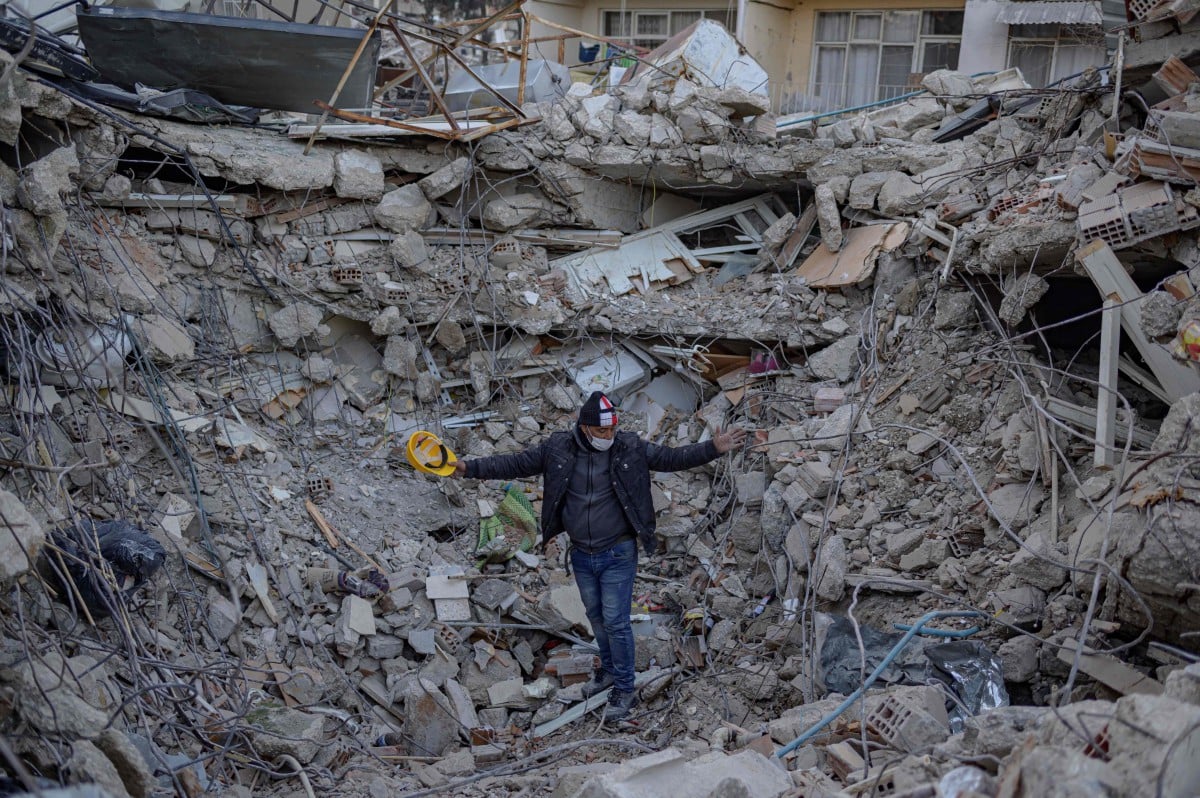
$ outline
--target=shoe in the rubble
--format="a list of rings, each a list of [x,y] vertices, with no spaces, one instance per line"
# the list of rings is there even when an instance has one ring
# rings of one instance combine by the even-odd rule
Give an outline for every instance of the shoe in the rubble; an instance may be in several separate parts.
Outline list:
[[[601,672],[592,676],[590,680],[583,685],[582,690],[582,696],[586,699],[591,697],[611,687],[614,683],[614,677],[610,674],[606,672]]]
[[[616,721],[624,719],[629,715],[631,710],[638,702],[635,691],[629,691],[613,690],[609,698],[609,702],[604,714],[604,721]]]

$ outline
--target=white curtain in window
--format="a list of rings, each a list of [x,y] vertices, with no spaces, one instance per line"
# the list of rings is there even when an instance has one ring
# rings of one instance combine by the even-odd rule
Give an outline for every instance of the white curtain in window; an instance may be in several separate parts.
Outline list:
[[[818,14],[816,42],[847,42],[849,38],[850,12],[823,12]]]
[[[691,24],[702,18],[702,11],[672,11],[670,22],[670,35],[675,35]]]
[[[900,11],[885,11],[883,19],[883,41],[891,43],[910,43],[916,41],[920,17],[920,12]]]
[[[873,45],[852,45],[849,49],[849,59],[847,71],[847,106],[854,106],[875,101],[879,69],[879,46]]]
[[[881,34],[881,14],[867,14],[859,13],[854,15],[853,34],[852,39],[856,41],[878,41]]]
[[[1106,53],[1104,47],[1089,45],[1072,45],[1060,44],[1058,50],[1053,72],[1050,76],[1050,82],[1081,72],[1088,67],[1099,67],[1104,65]]]
[[[818,47],[815,83],[812,92],[816,100],[817,110],[822,111],[830,110],[845,106],[844,76],[845,66],[845,49],[840,47]]]
[[[1034,88],[1042,88],[1046,86],[1049,80],[1054,48],[1054,43],[1011,42],[1009,65],[1019,68],[1026,81]]]

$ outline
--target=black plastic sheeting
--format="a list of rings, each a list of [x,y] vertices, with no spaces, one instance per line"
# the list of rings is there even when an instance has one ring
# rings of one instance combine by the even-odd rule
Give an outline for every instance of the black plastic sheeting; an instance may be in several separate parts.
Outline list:
[[[1009,704],[999,659],[981,642],[965,640],[939,641],[918,637],[912,639],[877,679],[876,684],[926,685],[936,680],[944,683],[954,698],[948,707],[952,732],[961,731],[963,718]],[[904,632],[888,633],[864,624],[859,625],[866,665],[851,622],[847,617],[832,616],[825,631],[819,658],[821,679],[827,690],[848,695],[859,687],[904,636]]]
[[[74,95],[107,105],[147,115],[170,118],[189,122],[210,124],[221,123],[235,123],[252,124],[258,120],[259,109],[236,106],[227,106],[209,95],[192,89],[178,89],[167,92],[141,93],[129,92],[111,84],[71,82],[63,87]]]
[[[52,532],[52,542],[59,549],[69,580],[63,578],[58,553],[45,553],[42,569],[54,584],[59,600],[72,605],[78,595],[94,618],[108,617],[116,606],[149,580],[165,562],[166,554],[162,545],[147,533],[127,521],[119,520],[98,522],[85,518],[74,526]],[[106,563],[116,581],[115,587],[102,571]]]
[[[77,14],[79,32],[92,63],[107,80],[129,91],[139,84],[164,91],[187,87],[204,92],[223,104],[308,113],[318,112],[313,100],[329,101],[364,36],[364,31],[337,27],[107,6],[90,8]],[[381,43],[377,30],[370,38],[335,104],[341,108],[364,109],[370,106]]]

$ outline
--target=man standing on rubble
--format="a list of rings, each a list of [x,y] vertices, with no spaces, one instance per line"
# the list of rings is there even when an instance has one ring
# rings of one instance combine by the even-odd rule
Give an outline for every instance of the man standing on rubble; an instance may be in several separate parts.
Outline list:
[[[516,453],[456,462],[455,475],[483,479],[510,479],[543,475],[542,535],[543,544],[565,529],[571,541],[570,562],[600,653],[602,669],[583,688],[585,699],[613,686],[604,720],[618,720],[626,717],[637,702],[634,687],[635,646],[630,617],[639,539],[648,556],[657,548],[650,471],[677,471],[701,466],[742,445],[747,434],[742,429],[721,430],[709,441],[677,448],[655,445],[639,438],[634,432],[617,432],[617,412],[611,401],[601,391],[594,391],[583,404],[573,431],[557,431],[539,444]]]

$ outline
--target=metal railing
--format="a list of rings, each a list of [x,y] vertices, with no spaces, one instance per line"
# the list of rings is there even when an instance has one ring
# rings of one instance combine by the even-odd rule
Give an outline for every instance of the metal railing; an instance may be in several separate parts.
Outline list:
[[[919,90],[921,86],[899,85],[880,85],[872,86],[860,84],[833,83],[800,84],[794,83],[773,84],[771,91],[772,107],[779,116],[804,113],[815,115],[877,103],[883,105]]]

